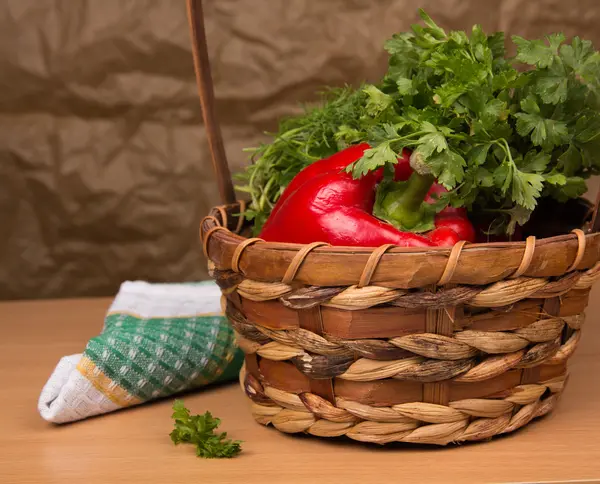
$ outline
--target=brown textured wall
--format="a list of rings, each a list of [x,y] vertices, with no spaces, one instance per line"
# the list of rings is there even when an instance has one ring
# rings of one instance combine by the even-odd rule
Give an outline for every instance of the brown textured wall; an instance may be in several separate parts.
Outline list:
[[[0,6],[0,299],[113,294],[122,280],[135,278],[166,281],[192,280],[207,277],[196,239],[198,221],[218,199],[201,123],[183,1],[121,0],[5,0]],[[240,169],[247,161],[241,149],[261,141],[263,131],[275,128],[279,116],[296,111],[298,103],[314,100],[314,92],[324,85],[375,79],[385,70],[386,59],[381,46],[394,31],[405,30],[417,17],[416,9],[421,5],[446,28],[468,28],[477,21],[487,29],[535,37],[559,29],[569,36],[579,34],[600,44],[600,3],[596,0],[436,0],[205,0],[209,46],[226,148],[233,170]]]

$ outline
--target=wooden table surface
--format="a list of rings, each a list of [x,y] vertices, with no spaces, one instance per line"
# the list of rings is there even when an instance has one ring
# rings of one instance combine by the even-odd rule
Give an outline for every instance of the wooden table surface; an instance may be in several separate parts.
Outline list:
[[[245,398],[235,383],[185,396],[185,403],[196,413],[210,410],[223,419],[223,427],[233,438],[244,440],[243,453],[233,460],[205,460],[196,458],[191,446],[173,446],[168,435],[172,427],[170,399],[71,424],[57,426],[43,421],[35,409],[40,390],[61,356],[82,352],[87,340],[101,329],[104,312],[111,301],[103,299],[0,303],[0,483],[163,483],[296,483],[473,482],[600,482],[600,326],[597,315],[600,305],[600,290],[592,294],[582,342],[570,366],[571,377],[564,396],[554,413],[516,433],[490,442],[443,448],[410,446],[380,447],[300,436],[289,436],[253,423]]]

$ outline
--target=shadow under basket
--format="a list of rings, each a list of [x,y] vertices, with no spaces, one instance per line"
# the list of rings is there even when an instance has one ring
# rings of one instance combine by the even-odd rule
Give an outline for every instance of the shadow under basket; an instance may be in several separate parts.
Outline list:
[[[244,232],[243,203],[217,207],[201,222],[201,236],[211,275],[222,289],[224,308],[247,358],[239,379],[257,421],[287,433],[303,432],[322,437],[346,436],[355,440],[378,443],[403,442],[445,445],[451,442],[483,440],[514,431],[555,408],[567,381],[567,362],[579,343],[590,288],[600,276],[600,234],[576,230],[567,235],[524,242],[458,245],[452,248],[410,249],[385,246],[374,249],[329,246],[323,243],[301,244],[270,243],[237,235]]]

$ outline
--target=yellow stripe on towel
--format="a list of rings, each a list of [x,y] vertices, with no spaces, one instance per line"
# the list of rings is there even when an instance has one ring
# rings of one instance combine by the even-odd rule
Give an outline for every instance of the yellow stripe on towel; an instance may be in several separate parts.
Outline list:
[[[123,388],[117,384],[107,376],[88,358],[82,357],[77,366],[77,370],[100,392],[117,405],[124,407],[140,404],[142,400],[130,394]]]

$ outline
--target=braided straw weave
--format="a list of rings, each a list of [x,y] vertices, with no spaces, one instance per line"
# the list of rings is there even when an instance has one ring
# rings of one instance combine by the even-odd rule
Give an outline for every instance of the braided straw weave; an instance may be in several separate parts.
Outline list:
[[[567,381],[567,361],[578,345],[590,288],[600,277],[600,235],[577,229],[568,235],[538,240],[533,237],[519,243],[456,245],[449,249],[409,249],[386,245],[375,249],[331,247],[321,242],[305,245],[272,243],[242,236],[244,203],[216,207],[201,223],[200,235],[211,273],[223,291],[223,306],[247,359],[239,380],[252,405],[252,414],[258,422],[288,433],[303,432],[322,437],[346,436],[355,440],[377,443],[400,442],[437,444],[486,439],[515,430],[554,409]]]

